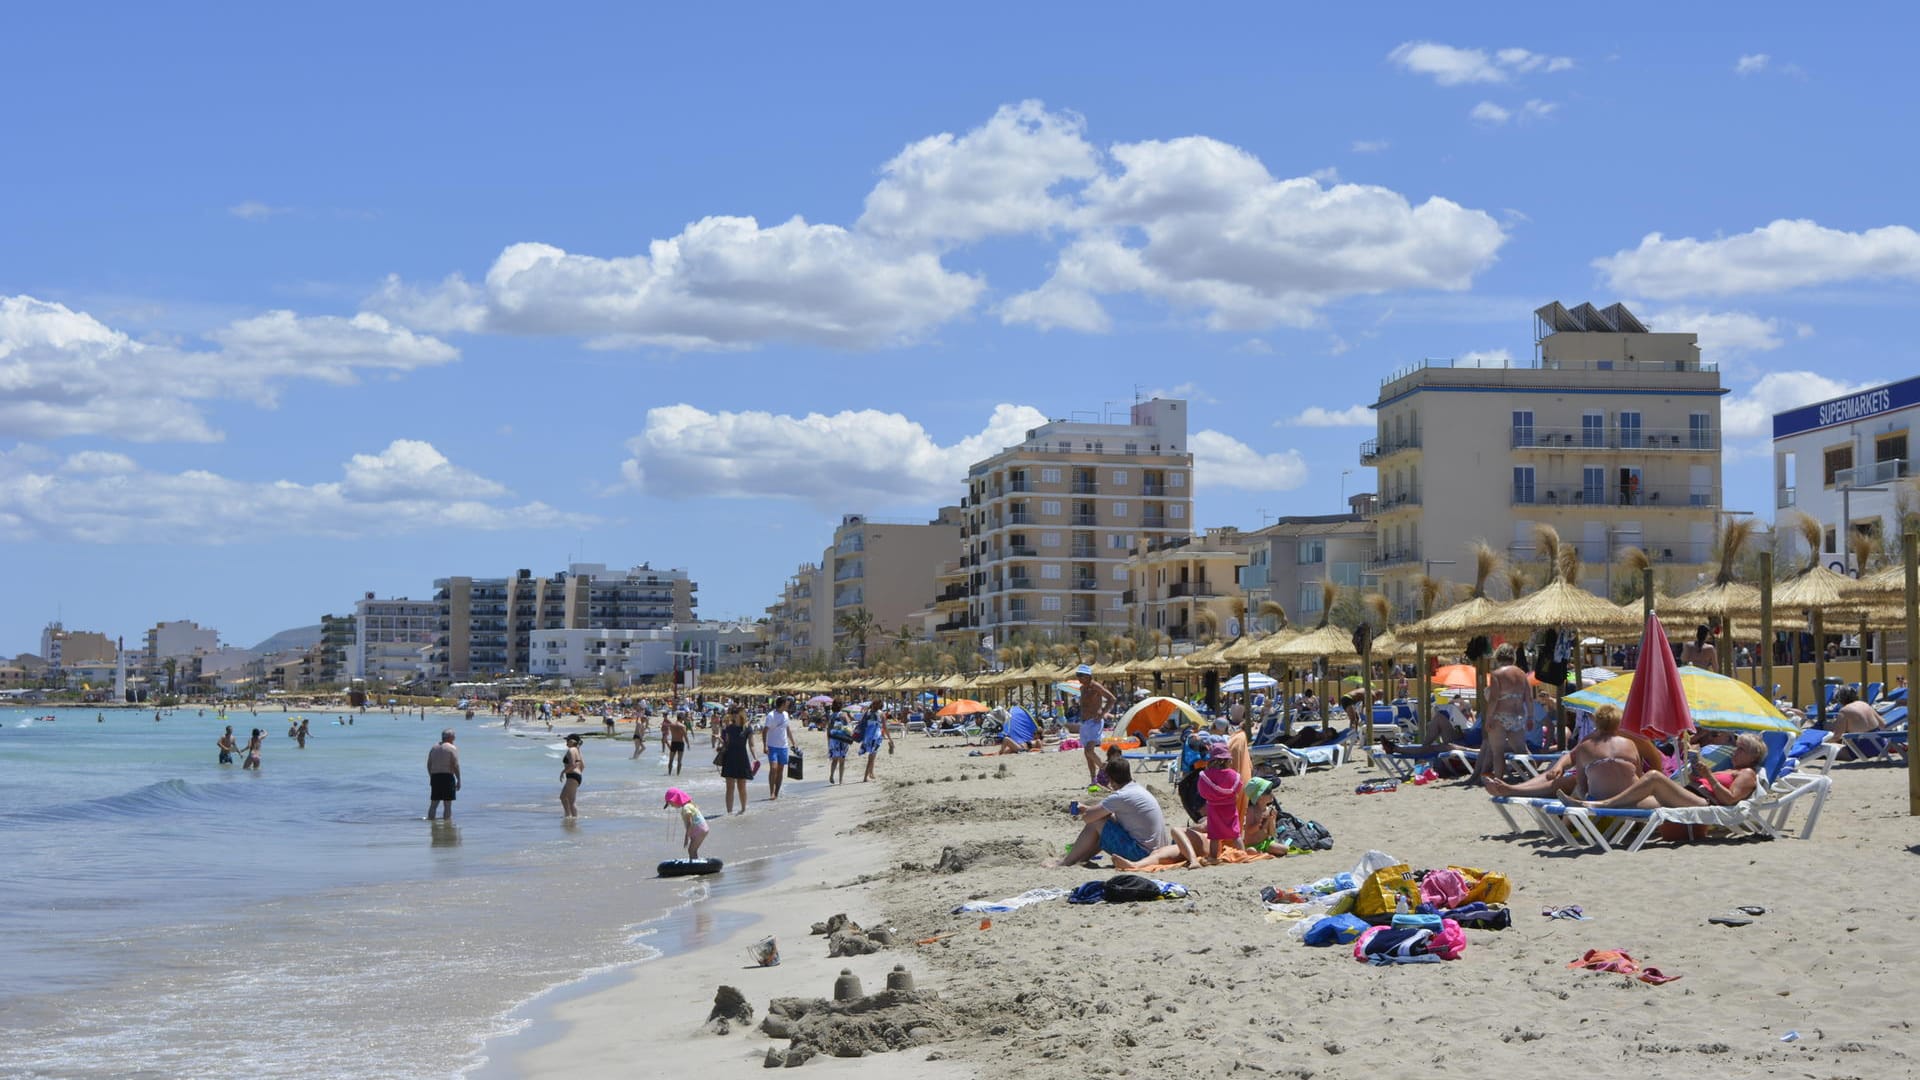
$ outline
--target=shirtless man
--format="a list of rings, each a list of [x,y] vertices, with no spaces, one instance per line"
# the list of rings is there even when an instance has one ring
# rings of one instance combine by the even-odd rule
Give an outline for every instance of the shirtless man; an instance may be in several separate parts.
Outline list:
[[[1513,797],[1548,797],[1564,792],[1595,800],[1612,798],[1633,785],[1644,769],[1640,748],[1633,740],[1619,733],[1622,715],[1618,707],[1608,703],[1595,711],[1593,732],[1578,743],[1551,768],[1539,776],[1519,784],[1508,784],[1497,778],[1488,778],[1484,787],[1491,795]]]
[[[1510,752],[1525,753],[1525,734],[1532,703],[1527,673],[1516,664],[1517,652],[1513,644],[1503,644],[1495,653],[1495,669],[1490,673],[1488,683],[1489,705],[1483,725],[1482,745],[1476,760],[1474,772],[1467,782],[1472,785],[1483,785],[1487,779],[1503,777],[1506,766],[1505,755]]]
[[[1711,639],[1711,628],[1705,624],[1697,626],[1694,640],[1683,645],[1682,650],[1682,663],[1702,668],[1710,671],[1717,670],[1718,663],[1717,648]]]
[[[428,751],[426,764],[430,782],[430,799],[427,820],[433,821],[435,808],[443,807],[442,820],[450,822],[453,802],[461,783],[461,776],[458,752],[454,744],[456,732],[450,727],[441,733],[441,740]]]
[[[239,752],[231,725],[227,725],[224,733],[217,742],[219,764],[225,765],[232,764],[234,755]]]
[[[682,768],[687,736],[687,729],[684,713],[663,713],[661,731],[662,747],[668,756],[667,771],[669,775],[679,774]]]
[[[1829,732],[1826,742],[1844,744],[1844,734],[1876,731],[1883,726],[1882,718],[1874,709],[1859,698],[1858,691],[1851,687],[1843,687],[1836,693],[1835,704],[1839,707],[1837,713],[1830,722]]]
[[[637,760],[641,757],[645,742],[647,730],[647,715],[643,712],[636,714],[633,723],[633,751],[632,758]]]
[[[1104,732],[1105,717],[1117,700],[1113,693],[1093,679],[1091,665],[1082,664],[1077,667],[1077,675],[1081,684],[1079,736],[1085,761],[1089,770],[1089,784],[1094,784],[1104,764],[1100,745]]]

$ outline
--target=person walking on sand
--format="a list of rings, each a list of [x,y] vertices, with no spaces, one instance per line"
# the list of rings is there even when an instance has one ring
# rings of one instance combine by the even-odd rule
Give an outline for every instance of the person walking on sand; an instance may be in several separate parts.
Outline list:
[[[676,776],[682,770],[687,737],[687,728],[683,714],[663,713],[661,733],[663,751],[667,756],[667,774]]]
[[[441,734],[440,742],[428,750],[426,765],[430,783],[430,800],[427,820],[433,821],[436,807],[444,806],[442,820],[451,822],[452,804],[461,785],[461,773],[454,728],[447,728]]]
[[[769,801],[777,801],[790,758],[792,731],[792,698],[783,696],[774,701],[774,706],[764,719],[761,731],[762,747],[768,763]]]
[[[1507,752],[1525,752],[1525,733],[1532,705],[1528,674],[1516,664],[1517,650],[1511,643],[1501,645],[1495,654],[1495,667],[1488,679],[1489,704],[1483,724],[1482,745],[1476,759],[1473,773],[1466,782],[1472,786],[1482,786],[1488,778],[1504,779]]]
[[[582,738],[578,733],[565,736],[566,749],[563,758],[561,778],[563,783],[559,798],[563,809],[563,818],[570,819],[577,818],[576,794],[584,778],[584,758],[581,750]]]
[[[848,749],[857,739],[847,713],[835,701],[830,704],[830,714],[827,725],[829,767],[828,780],[829,784],[843,783]]]
[[[736,704],[726,713],[724,724],[716,730],[713,737],[718,749],[718,760],[725,785],[726,808],[729,813],[745,813],[748,805],[747,786],[755,772],[751,739],[746,727],[744,711]],[[737,797],[738,809],[734,809]]]
[[[250,740],[243,763],[243,770],[259,770],[261,766],[261,753],[263,742],[263,729],[256,728],[252,730]]]
[[[218,764],[229,765],[233,763],[234,755],[239,751],[233,733],[232,725],[227,725],[223,734],[217,742],[218,756]]]
[[[1080,716],[1079,737],[1084,759],[1089,770],[1089,785],[1094,783],[1104,765],[1101,755],[1101,742],[1104,735],[1105,718],[1117,699],[1113,693],[1094,679],[1091,665],[1080,664],[1075,671],[1082,688],[1079,701]]]
[[[890,754],[894,749],[892,735],[886,724],[886,718],[881,699],[872,699],[862,718],[861,754],[866,758],[863,783],[873,780],[876,775],[878,753],[883,738]]]

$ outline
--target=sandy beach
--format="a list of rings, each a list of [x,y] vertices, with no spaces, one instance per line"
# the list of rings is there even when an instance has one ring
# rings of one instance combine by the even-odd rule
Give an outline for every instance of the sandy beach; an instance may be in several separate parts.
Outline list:
[[[756,1030],[772,998],[827,996],[843,967],[876,992],[899,963],[935,998],[941,1038],[894,1053],[806,1061],[809,1074],[1009,1077],[1269,1073],[1298,1077],[1378,1075],[1395,1067],[1463,1077],[1577,1067],[1631,1076],[1897,1077],[1920,1071],[1920,1038],[1911,1018],[1920,927],[1902,901],[1920,849],[1906,806],[1903,770],[1842,764],[1814,838],[1651,846],[1636,854],[1570,854],[1508,831],[1482,794],[1450,784],[1356,796],[1355,783],[1378,774],[1352,764],[1283,781],[1282,806],[1330,828],[1334,851],[1155,875],[1190,886],[1191,901],[1077,907],[1058,900],[990,916],[948,914],[957,903],[1106,878],[1112,871],[1043,867],[1076,833],[1066,803],[1086,796],[1078,755],[1047,752],[992,759],[916,735],[903,739],[876,784],[807,791],[825,810],[805,831],[810,853],[782,882],[731,903],[757,920],[730,938],[693,953],[640,965],[621,983],[557,1007],[566,1035],[516,1060],[525,1076],[628,1076],[637,1060],[658,1064],[662,1075],[734,1076],[764,1069],[767,1050],[788,1045]],[[1450,964],[1378,968],[1354,962],[1349,948],[1305,948],[1258,899],[1261,886],[1299,884],[1349,869],[1370,848],[1420,868],[1459,864],[1500,871],[1512,878],[1512,929],[1470,932],[1466,955]],[[896,945],[872,955],[834,959],[810,926],[836,913],[896,929]],[[1565,968],[1588,949],[1621,949],[1679,979],[1661,986]],[[717,986],[737,986],[755,1009],[753,1022],[721,1035],[702,1030]],[[779,968],[751,968],[746,945],[771,933],[782,945]],[[1710,926],[1708,919],[1747,904],[1769,909],[1745,927]],[[1581,904],[1587,921],[1548,920],[1542,909]],[[1145,780],[1169,810],[1175,803],[1163,774]]]

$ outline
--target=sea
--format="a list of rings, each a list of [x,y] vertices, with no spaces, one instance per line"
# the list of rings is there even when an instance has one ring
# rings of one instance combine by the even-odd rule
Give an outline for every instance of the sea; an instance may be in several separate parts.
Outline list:
[[[588,739],[577,823],[563,822],[557,801],[562,734],[541,724],[411,713],[164,710],[0,709],[0,1077],[455,1077],[512,1075],[488,1050],[536,1023],[542,999],[591,977],[699,947],[736,927],[707,913],[716,901],[774,880],[806,808],[725,817],[719,780],[697,732],[684,776],[668,780],[655,736],[637,760],[630,739]],[[715,824],[702,853],[724,858],[727,870],[714,877],[659,879],[655,864],[677,853],[682,827],[660,799],[669,782],[687,789]],[[448,725],[455,729],[465,777],[452,824],[426,822],[425,753]],[[229,723],[242,747],[255,726],[265,731],[261,770],[218,764],[215,742]],[[304,715],[312,731],[303,750],[288,735],[289,722]]]

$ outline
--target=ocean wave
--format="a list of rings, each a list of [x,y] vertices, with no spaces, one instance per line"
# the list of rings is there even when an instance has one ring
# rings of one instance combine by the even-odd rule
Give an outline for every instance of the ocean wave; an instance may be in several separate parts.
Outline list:
[[[237,784],[200,784],[174,777],[125,792],[99,798],[58,804],[38,809],[19,811],[0,817],[4,821],[23,824],[45,824],[153,817],[238,803],[252,796]]]

